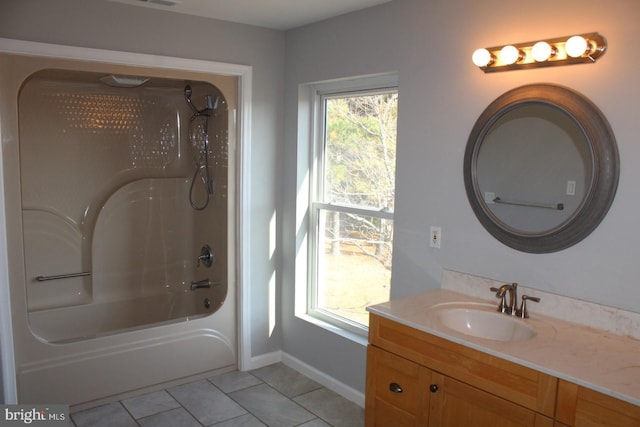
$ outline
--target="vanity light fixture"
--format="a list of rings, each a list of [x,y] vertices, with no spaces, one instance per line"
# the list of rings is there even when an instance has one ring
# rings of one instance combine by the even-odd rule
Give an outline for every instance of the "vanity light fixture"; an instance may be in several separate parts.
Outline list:
[[[523,52],[519,49],[511,45],[507,45],[501,49],[499,54],[499,58],[501,62],[507,65],[511,65],[517,62],[523,60],[524,56]]]
[[[607,43],[603,36],[595,32],[544,40],[478,49],[473,53],[472,58],[473,63],[486,73],[490,72],[532,68],[539,67],[585,63],[593,63],[606,51]]]
[[[557,54],[557,48],[551,45],[545,41],[541,41],[534,44],[531,50],[532,57],[538,62],[543,62],[548,60]]]

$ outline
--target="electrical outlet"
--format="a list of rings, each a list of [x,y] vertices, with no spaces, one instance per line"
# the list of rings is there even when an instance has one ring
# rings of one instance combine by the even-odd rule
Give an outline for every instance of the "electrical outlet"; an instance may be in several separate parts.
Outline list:
[[[441,227],[431,226],[430,229],[430,235],[429,240],[430,247],[435,248],[440,248],[441,246]]]

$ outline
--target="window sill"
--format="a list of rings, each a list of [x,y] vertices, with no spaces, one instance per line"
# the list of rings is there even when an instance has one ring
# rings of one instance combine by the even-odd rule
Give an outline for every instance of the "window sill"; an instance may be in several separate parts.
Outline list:
[[[317,318],[306,314],[297,314],[296,317],[313,325],[319,327],[335,334],[356,343],[366,347],[368,343],[368,337],[346,330]]]

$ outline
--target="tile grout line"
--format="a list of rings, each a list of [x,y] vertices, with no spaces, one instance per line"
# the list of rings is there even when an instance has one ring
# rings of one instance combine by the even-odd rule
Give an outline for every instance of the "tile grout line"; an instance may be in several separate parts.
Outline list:
[[[170,392],[169,388],[163,390],[172,397],[180,406],[183,410],[187,413],[201,426],[206,427],[203,422],[201,422],[199,418],[185,407],[182,402],[181,402]],[[211,384],[216,388],[215,384]],[[225,393],[220,390],[223,394]],[[176,409],[178,408],[174,408],[172,409]],[[168,411],[164,411],[162,412],[166,412]]]
[[[251,388],[254,388],[259,386],[264,385],[270,388],[288,400],[296,404],[302,409],[307,410],[301,406],[275,388],[266,382],[260,379],[262,382],[261,384],[257,384],[237,390],[231,393],[234,393],[238,391],[247,390]],[[247,408],[231,396],[225,393],[227,396],[244,409],[250,414],[257,419],[262,423],[268,426],[265,421],[252,412]]]
[[[266,425],[263,420],[258,417],[250,411],[246,407],[229,395],[229,394],[233,392],[228,393],[223,390],[211,381],[210,378],[205,379],[210,382],[214,387],[223,393],[223,394],[234,402],[244,410],[246,411],[246,414],[239,415],[230,419],[218,422],[210,426],[204,426],[207,427],[215,427],[215,425],[235,419],[239,418],[248,414],[249,414],[263,424]],[[249,386],[241,388],[232,392],[238,391],[245,390],[260,384]],[[252,375],[255,379],[257,377]]]
[[[314,412],[310,409],[306,407],[294,400],[294,399],[298,398],[325,388],[325,387],[321,385],[317,388],[290,398],[291,401],[297,404],[308,412],[312,414],[316,417],[316,419],[320,420],[330,426],[333,425],[323,418],[318,414]]]
[[[137,419],[136,419],[123,402],[123,400],[119,400],[121,401],[117,401],[117,402],[131,418],[137,426],[140,426]]]
[[[283,397],[296,405],[300,408],[314,416],[315,418],[296,425],[299,426],[315,420],[319,420],[330,426],[332,425],[326,420],[316,413],[307,408],[296,401],[294,399],[325,388],[325,387],[318,383],[318,387],[297,395],[289,397],[273,385],[262,378],[253,374],[249,370],[248,374],[257,379],[260,383],[234,390],[227,393],[222,390],[214,384],[212,384],[216,387],[250,414],[262,423],[266,425],[264,420],[263,420],[244,406],[229,394],[250,389],[261,385],[265,385]]]
[[[261,378],[249,373],[249,374],[258,379],[261,383],[242,388],[229,393],[225,393],[226,395],[243,408],[262,423],[266,425],[264,420],[263,420],[255,414],[254,414],[247,408],[231,396],[228,394],[264,385],[268,387],[289,401],[293,403],[303,410],[309,413],[316,418],[309,420],[297,425],[298,426],[302,425],[309,422],[316,420],[320,420],[327,424],[331,426],[329,422],[310,410],[300,404],[293,399],[323,388],[322,384],[316,389],[291,397],[287,396],[279,390],[277,388]]]

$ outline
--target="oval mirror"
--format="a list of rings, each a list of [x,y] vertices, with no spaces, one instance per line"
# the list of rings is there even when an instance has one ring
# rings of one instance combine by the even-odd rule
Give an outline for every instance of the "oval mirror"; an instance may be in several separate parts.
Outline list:
[[[464,158],[464,180],[468,198],[474,212],[483,226],[501,242],[515,249],[532,253],[545,253],[561,250],[578,243],[593,231],[605,216],[613,200],[617,187],[619,172],[619,157],[613,132],[601,111],[586,97],[568,88],[549,84],[533,84],[514,89],[502,95],[489,105],[478,119],[469,137]]]

